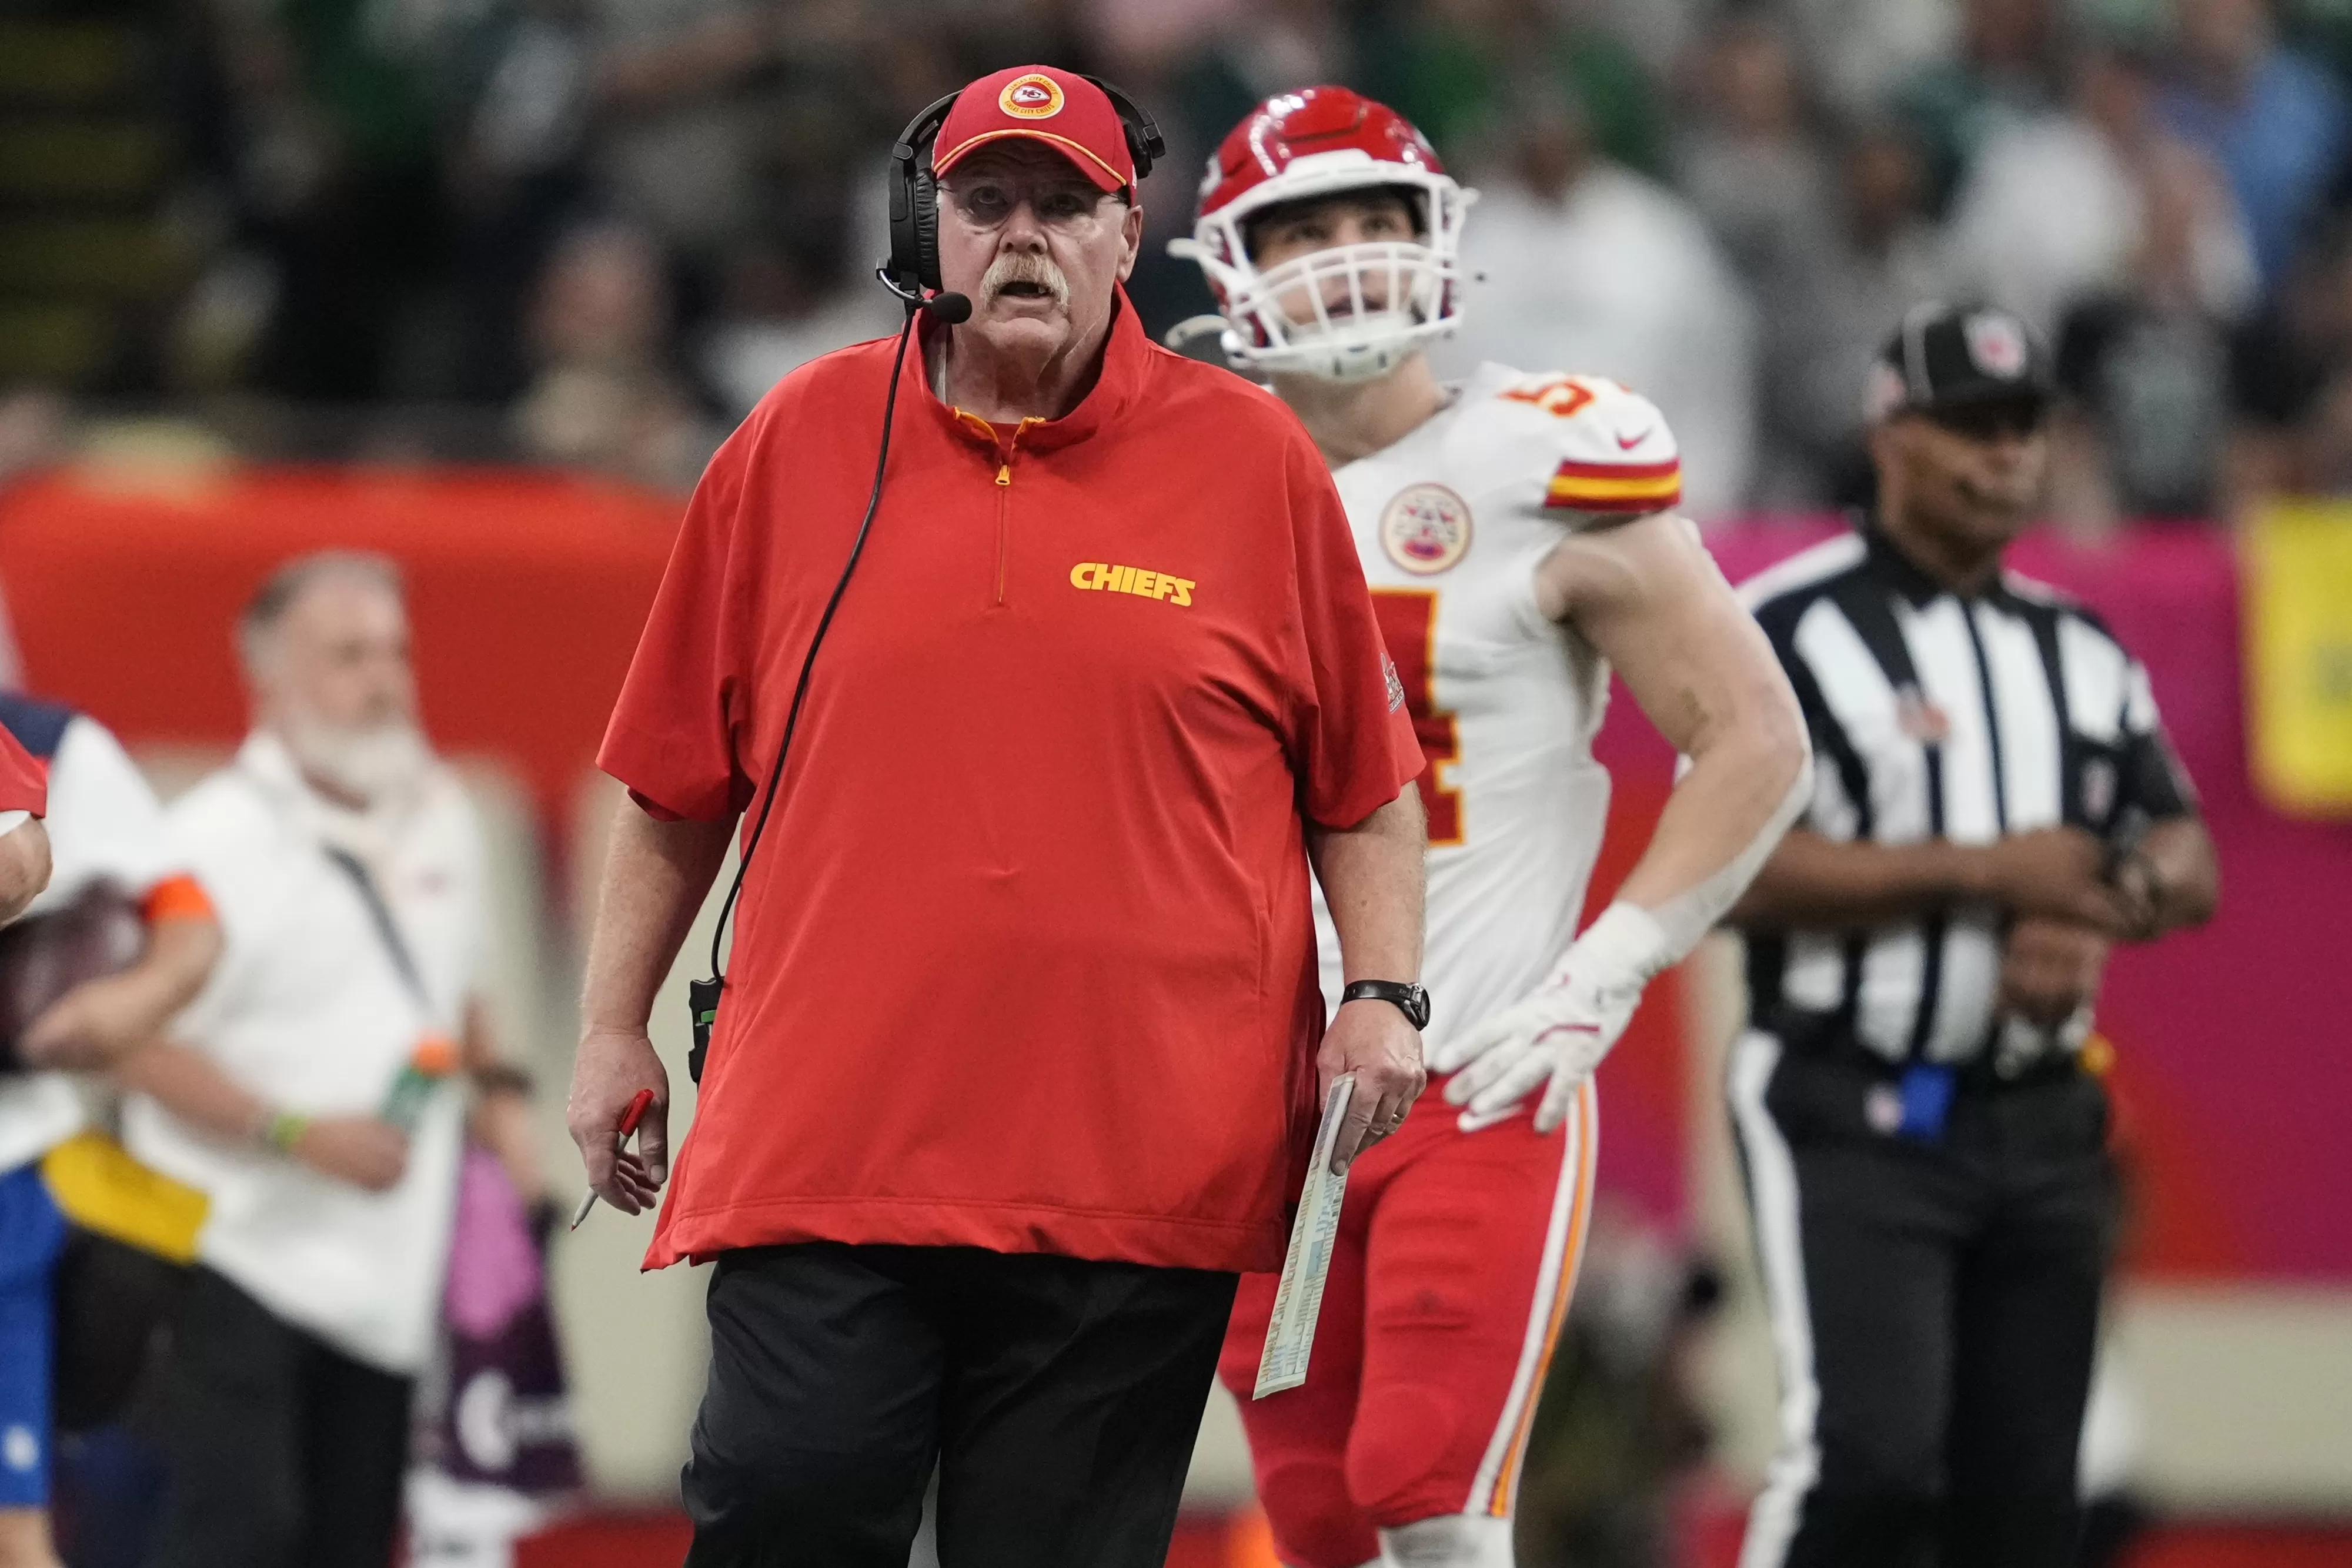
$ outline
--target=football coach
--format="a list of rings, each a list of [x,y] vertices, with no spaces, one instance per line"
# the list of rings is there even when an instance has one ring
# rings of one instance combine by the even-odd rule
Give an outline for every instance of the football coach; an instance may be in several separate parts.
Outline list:
[[[646,1263],[716,1260],[708,1301],[713,1361],[682,1484],[696,1535],[688,1563],[903,1568],[935,1461],[941,1560],[967,1567],[1159,1568],[1239,1272],[1277,1269],[1324,1084],[1358,1075],[1341,1160],[1397,1124],[1421,1088],[1422,763],[1335,490],[1304,430],[1263,391],[1150,343],[1122,290],[1143,234],[1135,192],[1159,136],[1125,98],[1078,74],[1033,66],[982,78],[917,120],[893,157],[901,202],[893,270],[921,311],[912,331],[819,358],[780,382],[715,457],[694,498],[607,733],[600,764],[631,788],[602,880],[569,1120],[599,1195],[634,1214],[674,1175]],[[648,1009],[740,823],[755,844],[691,1136],[667,1169],[665,1071],[647,1040]],[[1355,993],[1324,1029],[1310,916],[1309,862],[1328,891]],[[656,1096],[635,1152],[614,1155],[623,1109],[640,1089]]]

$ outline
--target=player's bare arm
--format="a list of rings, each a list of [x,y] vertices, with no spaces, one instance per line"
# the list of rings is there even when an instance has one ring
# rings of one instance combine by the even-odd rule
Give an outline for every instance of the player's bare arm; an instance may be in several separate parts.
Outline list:
[[[52,867],[48,837],[40,818],[27,817],[13,829],[0,835],[0,925],[15,920],[47,885]]]
[[[667,1076],[646,1032],[653,1001],[720,866],[734,821],[660,821],[632,803],[618,812],[604,868],[583,994],[583,1028],[567,1107],[567,1127],[583,1154],[591,1185],[602,1198],[622,1212],[634,1215],[652,1207],[667,1176]],[[614,1135],[628,1103],[640,1089],[651,1089],[655,1097],[639,1125],[636,1150],[615,1156]]]
[[[1448,1043],[1442,1067],[1459,1066],[1446,1097],[1465,1109],[1463,1125],[1471,1130],[1510,1116],[1528,1093],[1549,1082],[1535,1124],[1545,1131],[1566,1117],[1576,1090],[1625,1029],[1647,979],[1681,959],[1723,915],[1811,795],[1811,759],[1801,709],[1764,637],[1724,580],[1687,520],[1662,511],[1571,536],[1552,551],[1537,571],[1537,606],[1548,618],[1570,622],[1612,662],[1661,734],[1692,759],[1640,862],[1611,907],[1585,931],[1538,992]]]
[[[1411,787],[1354,827],[1339,831],[1309,824],[1307,849],[1339,936],[1346,979],[1392,978],[1421,974],[1423,933],[1425,822],[1420,793]],[[1426,1082],[1419,1033],[1396,1007],[1384,1000],[1343,1002],[1332,1018],[1318,1054],[1319,1089],[1326,1093],[1336,1077],[1354,1071],[1358,1083],[1333,1157],[1334,1169],[1343,1171],[1355,1155],[1399,1126]]]
[[[1672,795],[1650,843],[1619,895],[1654,911],[1724,873],[1791,817],[1790,798],[1807,776],[1809,751],[1801,708],[1767,641],[1722,576],[1688,520],[1659,513],[1570,537],[1544,563],[1537,578],[1538,607],[1550,619],[1569,622],[1607,656],[1654,727],[1692,763]]]

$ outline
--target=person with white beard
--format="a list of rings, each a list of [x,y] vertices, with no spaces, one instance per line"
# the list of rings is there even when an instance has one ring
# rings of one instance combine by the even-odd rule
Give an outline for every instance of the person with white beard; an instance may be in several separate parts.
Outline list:
[[[267,581],[240,618],[236,635],[257,722],[234,759],[173,805],[172,828],[220,915],[226,950],[209,984],[172,1029],[172,1042],[138,1059],[125,1125],[131,1151],[153,1168],[205,1190],[211,1200],[169,1376],[164,1440],[168,1495],[148,1563],[155,1568],[380,1568],[390,1560],[406,1460],[412,1388],[433,1344],[453,1218],[466,1101],[450,1074],[463,1062],[487,1090],[518,1088],[520,1076],[486,1062],[475,995],[486,926],[484,852],[474,810],[420,732],[398,570],[382,557],[331,551],[291,561]],[[485,1112],[520,1112],[509,1092],[486,1095]]]

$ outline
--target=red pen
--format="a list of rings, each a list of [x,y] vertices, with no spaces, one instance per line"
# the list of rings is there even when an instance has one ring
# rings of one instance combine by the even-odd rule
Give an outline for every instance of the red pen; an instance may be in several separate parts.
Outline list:
[[[651,1089],[641,1089],[632,1099],[624,1112],[615,1137],[614,1149],[616,1155],[623,1151],[655,1098]],[[597,1195],[593,1187],[583,1196],[570,1222],[570,1228],[576,1230],[597,1201]]]

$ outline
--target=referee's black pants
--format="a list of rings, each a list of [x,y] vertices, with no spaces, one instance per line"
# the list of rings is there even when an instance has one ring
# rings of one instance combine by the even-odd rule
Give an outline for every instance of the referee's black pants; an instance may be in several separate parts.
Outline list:
[[[814,1243],[726,1252],[718,1261],[708,1297],[713,1361],[682,1484],[695,1534],[688,1568],[905,1568],[935,1461],[939,1470],[938,1544],[941,1568],[1161,1568],[1236,1285],[1235,1275],[977,1249]]]
[[[1730,1088],[1782,1380],[1781,1447],[1750,1519],[1740,1568],[2072,1568],[2077,1545],[2076,1459],[2116,1207],[2103,1087],[2071,1067],[2024,1085],[1960,1086],[1940,1139],[1896,1134],[1888,1078],[1858,1061],[1784,1048],[1773,1036],[1751,1031],[1734,1046]]]

